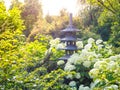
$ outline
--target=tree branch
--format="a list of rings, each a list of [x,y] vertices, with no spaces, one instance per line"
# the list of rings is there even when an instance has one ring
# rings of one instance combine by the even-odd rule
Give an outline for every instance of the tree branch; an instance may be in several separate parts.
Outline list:
[[[52,54],[52,52],[47,52],[47,55],[46,53],[45,57],[42,62],[39,63],[31,68],[27,68],[27,71],[30,72],[35,70],[35,69],[40,67],[48,62],[49,62],[50,58],[50,57]]]
[[[116,12],[115,8],[113,6],[109,0],[107,0],[107,1],[112,9]]]
[[[99,4],[100,2],[100,6],[101,5],[106,8],[106,9],[110,11],[114,14],[116,13],[111,9],[106,6],[103,2],[104,1],[98,0],[97,0],[98,2]]]

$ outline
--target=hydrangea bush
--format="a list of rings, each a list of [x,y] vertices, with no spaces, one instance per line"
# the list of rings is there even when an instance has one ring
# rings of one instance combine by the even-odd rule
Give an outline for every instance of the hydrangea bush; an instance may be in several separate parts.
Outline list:
[[[74,71],[77,73],[73,75],[72,74],[65,77],[69,82],[69,86],[75,90],[119,90],[120,88],[120,53],[119,55],[115,55],[111,49],[113,47],[105,42],[104,43],[101,39],[97,40],[92,39],[94,38],[90,38],[89,37],[88,42],[85,46],[82,41],[78,41],[76,44],[81,50],[74,54],[68,59],[67,63],[65,63],[64,68],[65,71],[70,71],[68,72]],[[58,65],[64,64],[63,62],[59,61],[58,60]]]

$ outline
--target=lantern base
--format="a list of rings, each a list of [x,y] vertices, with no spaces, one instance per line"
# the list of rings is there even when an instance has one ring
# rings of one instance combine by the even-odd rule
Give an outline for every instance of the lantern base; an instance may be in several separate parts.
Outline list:
[[[59,59],[59,60],[63,60],[67,61],[70,57],[72,55],[66,55],[60,58]]]

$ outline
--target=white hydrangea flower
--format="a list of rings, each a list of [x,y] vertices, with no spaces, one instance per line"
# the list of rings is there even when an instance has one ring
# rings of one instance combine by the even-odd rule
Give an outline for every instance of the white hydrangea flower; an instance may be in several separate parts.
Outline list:
[[[79,90],[84,90],[84,85],[80,85],[79,88]]]
[[[91,49],[92,45],[93,44],[86,44],[84,47],[84,49],[89,50]]]
[[[102,54],[97,54],[96,58],[101,58],[102,56]],[[98,60],[99,62],[99,59]]]
[[[112,54],[112,50],[110,49],[109,48],[108,54]]]
[[[108,58],[111,60],[116,60],[118,58],[116,56],[112,56]]]
[[[76,44],[77,47],[79,48],[83,48],[83,42],[81,41],[77,41]]]
[[[110,85],[112,86],[105,87],[104,90],[119,90],[117,85]]]
[[[85,56],[85,58],[87,54],[88,56],[88,51],[85,49],[83,49],[80,55],[82,57],[83,57]]]
[[[88,44],[92,44],[95,40],[93,38],[89,38],[88,40]]]
[[[91,62],[89,61],[84,61],[83,63],[83,67],[84,66],[88,68],[91,66]]]
[[[72,76],[74,75],[70,74],[65,77],[68,79],[72,79],[74,77]]]
[[[111,49],[112,47],[112,45],[106,45],[107,50],[108,49]]]
[[[65,67],[64,68],[65,71],[69,71],[74,70],[77,68],[75,66],[70,64],[71,63],[66,63]]]
[[[118,86],[116,85],[111,85],[111,86],[114,90],[118,90]]]
[[[100,68],[104,65],[108,65],[107,64],[105,60],[103,61],[98,61],[94,64],[94,68]]]
[[[63,65],[65,62],[63,60],[59,60],[57,63],[57,65]]]
[[[96,68],[92,69],[89,71],[89,74],[91,78],[96,77],[99,73],[99,69],[94,69]]]
[[[104,46],[99,44],[98,46],[98,50],[101,50],[103,47]]]
[[[65,48],[65,44],[63,43],[61,43],[57,45],[56,48],[56,49]]]
[[[87,51],[86,49],[83,49],[80,55],[82,57],[80,58],[85,58],[90,59],[92,57],[97,57],[97,53],[96,55],[95,51],[89,52],[91,51]]]
[[[109,57],[110,60],[115,61],[120,61],[120,54],[117,55]]]
[[[16,76],[13,76],[13,79],[16,79]]]
[[[74,64],[75,64],[76,61],[80,59],[80,58],[79,54],[76,53],[72,55],[68,60],[69,63]]]
[[[50,54],[52,50],[51,46],[47,51],[46,49],[45,55],[49,54],[49,52]]]
[[[38,85],[34,84],[33,87],[36,87]]]
[[[91,90],[88,86],[80,85],[79,88],[79,90]]]
[[[50,41],[51,48],[52,47],[56,47],[56,44],[57,46],[60,42],[60,38],[56,38],[56,39]]]
[[[69,84],[69,86],[73,87],[76,86],[76,82],[75,81],[71,81]]]
[[[108,86],[103,89],[105,90],[109,90],[113,89],[109,86]]]
[[[93,82],[91,82],[90,87],[92,90],[94,88],[96,84]]]
[[[81,74],[80,73],[76,73],[75,77],[78,79],[82,78],[81,77]]]
[[[103,41],[104,40],[98,39],[96,42],[97,45],[101,44]]]
[[[83,88],[85,89],[83,90],[92,90],[87,86]]]
[[[120,68],[118,63],[114,61],[110,61],[107,65],[107,69],[111,71],[116,71],[118,67],[119,68]]]
[[[77,64],[81,64],[83,62],[84,58],[80,58],[82,57],[80,55],[79,59],[78,59],[74,62],[75,66]]]
[[[95,59],[93,59],[97,57],[97,54],[95,53],[95,51],[92,52],[90,52],[85,49],[84,49],[81,51],[81,54],[79,55],[79,58],[77,59],[74,64],[81,64],[82,62],[84,62],[84,65],[88,63],[83,61],[88,61],[89,65],[91,65],[91,63],[90,62],[94,62]],[[89,61],[91,61],[89,62]],[[91,59],[92,58],[92,59]]]
[[[95,81],[90,84],[90,88],[93,89],[96,85],[97,84],[101,81],[98,79],[95,80]]]

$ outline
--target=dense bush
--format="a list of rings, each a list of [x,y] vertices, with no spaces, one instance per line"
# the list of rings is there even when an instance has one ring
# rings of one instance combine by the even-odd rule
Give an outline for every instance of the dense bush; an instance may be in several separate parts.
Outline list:
[[[79,52],[72,55],[71,58],[70,57],[65,65],[64,70],[67,71],[75,71],[76,73],[76,75],[69,74],[66,78],[68,80],[70,87],[76,89],[74,88],[81,90],[119,90],[120,88],[120,76],[119,78],[120,65],[119,61],[120,59],[120,55],[115,55],[112,50],[112,46],[107,44],[107,43],[102,41],[102,40],[95,40],[91,38],[89,39],[88,40],[88,44],[84,45],[84,46],[83,45],[82,41],[77,42],[78,44],[79,42],[78,47],[82,46],[81,49],[82,48]]]

